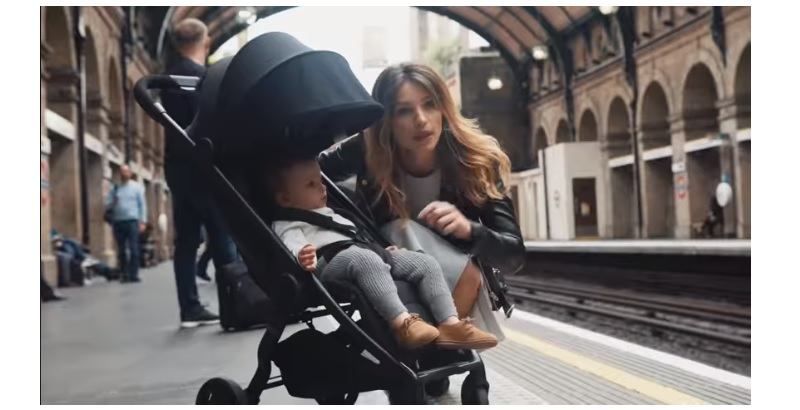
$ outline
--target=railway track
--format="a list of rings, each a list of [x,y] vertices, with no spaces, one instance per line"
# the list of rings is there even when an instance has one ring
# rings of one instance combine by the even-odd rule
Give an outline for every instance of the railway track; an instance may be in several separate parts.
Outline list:
[[[750,348],[750,309],[690,299],[651,295],[644,295],[633,291],[613,290],[573,283],[557,283],[518,276],[505,278],[509,288],[508,295],[518,302],[531,302],[563,308],[570,312],[584,312],[627,321],[644,325],[660,330],[665,330]],[[738,331],[725,331],[718,329],[720,323],[729,329],[734,328]]]

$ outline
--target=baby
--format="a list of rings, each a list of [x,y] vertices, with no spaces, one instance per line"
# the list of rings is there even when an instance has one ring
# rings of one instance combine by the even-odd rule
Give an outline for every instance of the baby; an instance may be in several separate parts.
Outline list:
[[[273,229],[306,271],[319,273],[321,280],[346,280],[360,289],[381,317],[388,322],[399,345],[407,349],[415,349],[432,343],[443,349],[483,349],[493,347],[498,343],[494,336],[479,329],[466,320],[459,320],[453,300],[437,261],[428,255],[401,249],[391,246],[385,249],[362,237],[353,223],[327,207],[327,195],[318,164],[314,159],[285,160],[266,177],[275,202],[279,207]],[[405,280],[415,286],[422,301],[431,311],[437,326],[429,325],[416,314],[410,314],[399,298],[393,279]]]

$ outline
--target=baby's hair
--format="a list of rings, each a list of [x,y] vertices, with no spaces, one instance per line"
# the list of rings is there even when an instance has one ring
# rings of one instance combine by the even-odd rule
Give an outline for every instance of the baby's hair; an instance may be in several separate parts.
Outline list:
[[[265,161],[266,165],[263,172],[266,184],[272,196],[283,190],[284,188],[285,171],[298,163],[310,161],[316,161],[316,154],[312,153],[290,152],[284,152],[279,155],[273,155],[269,160]]]

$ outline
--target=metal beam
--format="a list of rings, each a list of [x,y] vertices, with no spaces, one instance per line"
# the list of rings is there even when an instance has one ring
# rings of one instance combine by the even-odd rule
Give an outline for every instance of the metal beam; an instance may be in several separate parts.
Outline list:
[[[564,87],[564,95],[566,108],[568,128],[572,141],[576,140],[575,112],[574,105],[574,99],[572,85],[572,81],[574,77],[574,68],[572,59],[572,55],[562,36],[552,25],[539,11],[535,6],[523,6],[524,10],[530,14],[542,27],[546,31],[550,37],[551,48],[555,51],[556,59],[561,72],[562,80]]]
[[[515,12],[516,11],[510,7],[514,6],[501,6],[506,12],[508,14],[514,17],[532,36],[534,38],[538,41],[544,43],[545,41],[521,18],[520,18],[519,14]]]
[[[712,39],[721,53],[723,66],[726,66],[727,61],[726,54],[727,50],[725,38],[725,26],[723,12],[721,6],[712,6],[711,23],[711,29]]]
[[[633,157],[633,180],[636,205],[636,230],[635,235],[638,239],[644,237],[643,224],[643,205],[641,183],[640,155],[639,150],[639,139],[637,133],[638,87],[636,60],[634,55],[636,38],[635,25],[635,11],[634,7],[628,6],[619,7],[616,17],[623,44],[624,69],[627,82],[632,90],[632,98],[630,107],[631,117],[630,122],[631,128]]]
[[[501,23],[500,19],[503,14],[509,12],[504,8],[500,6],[500,12],[495,16],[491,15],[481,7],[471,7],[479,13],[486,17],[490,21],[490,25],[498,27],[505,31],[518,45],[521,50],[525,50],[527,47],[523,41],[511,30]]]

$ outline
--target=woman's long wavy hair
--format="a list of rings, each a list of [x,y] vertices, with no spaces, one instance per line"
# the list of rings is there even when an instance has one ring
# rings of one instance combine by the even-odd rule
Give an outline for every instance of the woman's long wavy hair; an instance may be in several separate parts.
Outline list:
[[[436,149],[442,172],[443,180],[455,184],[458,198],[479,207],[489,199],[502,199],[505,194],[505,188],[510,172],[510,161],[495,138],[482,132],[476,121],[463,117],[457,109],[444,80],[432,69],[424,65],[405,63],[386,68],[378,77],[373,88],[372,97],[385,106],[385,116],[365,132],[367,166],[379,191],[377,200],[386,195],[391,214],[404,219],[409,217],[409,211],[406,206],[404,192],[399,182],[402,172],[399,159],[400,149],[392,134],[392,123],[398,88],[406,82],[412,82],[428,92],[443,115],[443,129]]]

